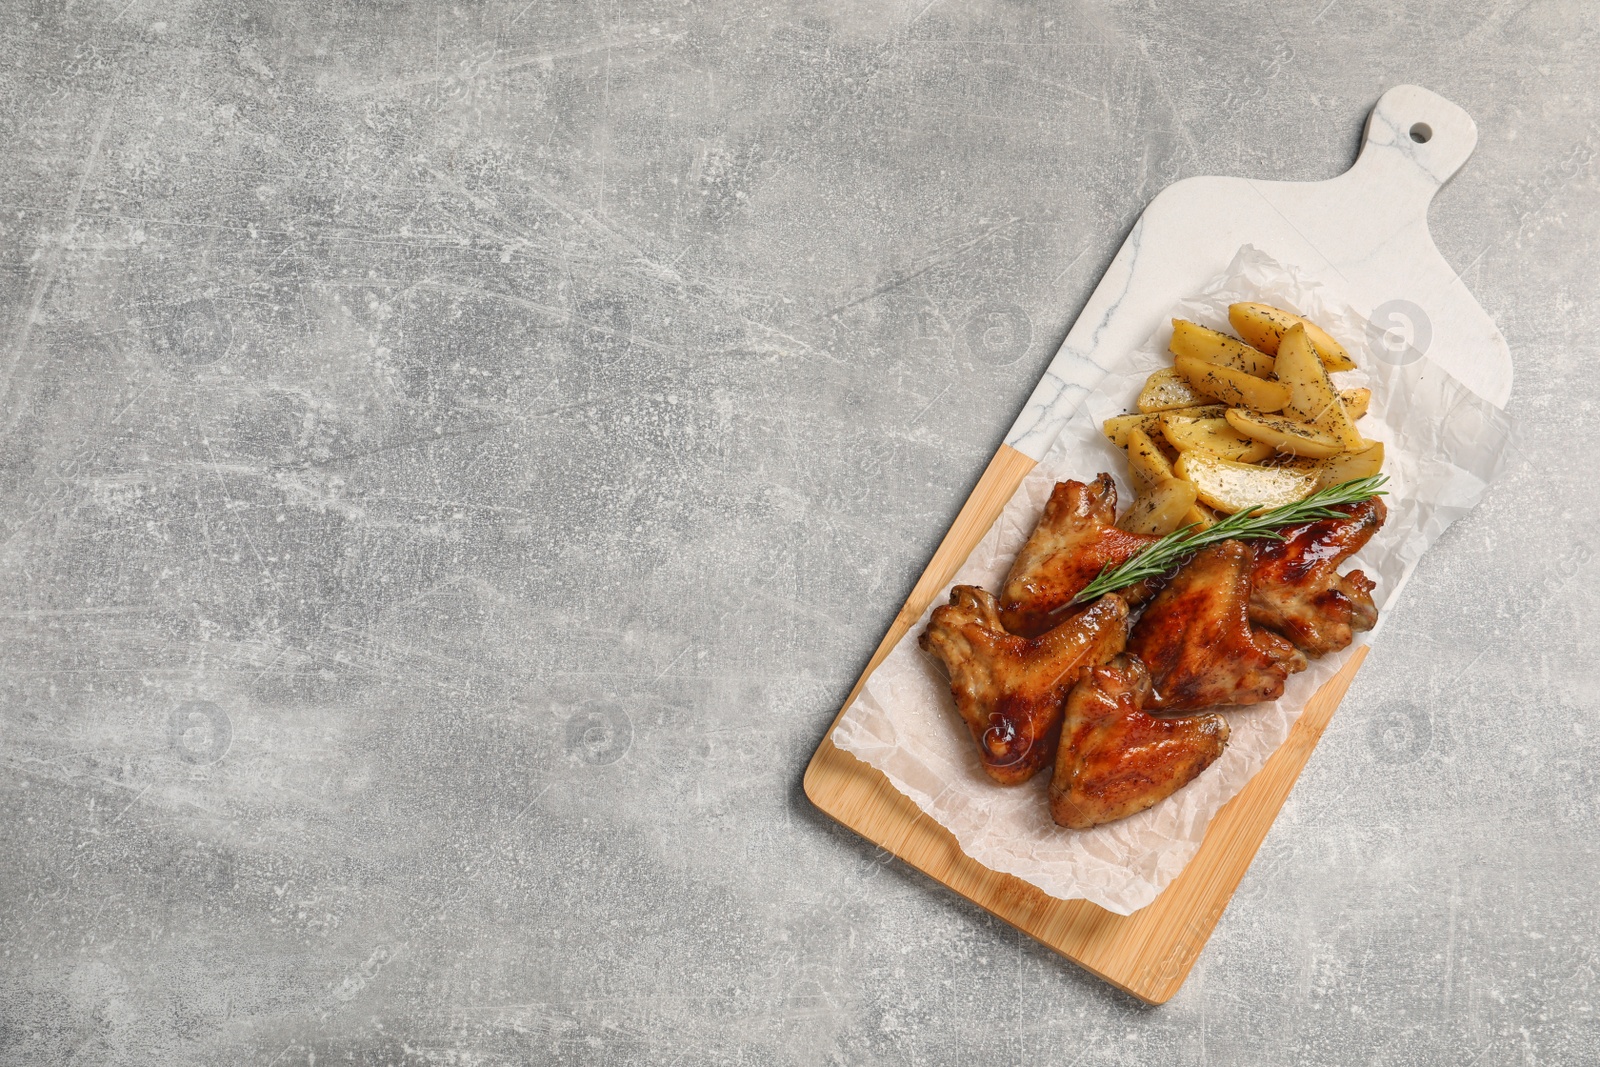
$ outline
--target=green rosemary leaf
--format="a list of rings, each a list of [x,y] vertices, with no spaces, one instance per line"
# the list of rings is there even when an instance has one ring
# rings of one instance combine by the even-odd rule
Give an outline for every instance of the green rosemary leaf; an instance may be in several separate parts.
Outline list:
[[[1300,501],[1263,511],[1258,507],[1251,507],[1225,517],[1210,527],[1195,532],[1193,523],[1165,536],[1122,564],[1107,567],[1064,608],[1096,599],[1105,594],[1172,571],[1201,549],[1228,539],[1282,539],[1281,528],[1311,520],[1341,517],[1335,507],[1359,502],[1373,496],[1386,495],[1382,487],[1387,481],[1386,475],[1374,475],[1328,487]]]

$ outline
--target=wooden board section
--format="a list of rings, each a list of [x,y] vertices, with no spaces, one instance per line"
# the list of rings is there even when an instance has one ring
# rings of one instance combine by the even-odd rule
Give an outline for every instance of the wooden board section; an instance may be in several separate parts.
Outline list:
[[[1098,976],[1149,1003],[1163,1003],[1181,987],[1365,656],[1364,647],[1312,698],[1285,742],[1247,786],[1214,817],[1196,857],[1155,902],[1131,916],[1121,917],[1086,901],[1059,901],[1015,877],[989,869],[962,853],[953,836],[920,810],[878,771],[831,744],[832,725],[806,771],[804,786],[809,799],[830,816]],[[1035,461],[1004,444],[991,462],[843,706],[848,709],[867,678],[942,589],[990,527]]]

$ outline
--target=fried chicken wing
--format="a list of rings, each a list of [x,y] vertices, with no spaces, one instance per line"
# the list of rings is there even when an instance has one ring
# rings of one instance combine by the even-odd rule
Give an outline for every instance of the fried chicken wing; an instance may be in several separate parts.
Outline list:
[[[1019,636],[1034,637],[1052,628],[1070,613],[1072,599],[1107,566],[1123,563],[1159,538],[1116,529],[1117,491],[1109,474],[1101,473],[1090,485],[1075,480],[1057,483],[1035,529],[1016,558],[1001,590],[1001,619],[1006,629]],[[1127,602],[1137,605],[1148,595],[1148,589],[1133,587],[1119,592]]]
[[[995,597],[984,589],[961,585],[952,589],[950,603],[936,609],[918,643],[943,662],[948,670],[956,706],[977,743],[985,771],[999,784],[1016,784],[1027,780],[1054,757],[1059,736],[1064,698],[1085,666],[1102,663],[1122,650],[1126,640],[1128,607],[1120,597],[1110,594],[1038,638],[1026,639],[1007,633],[1001,624]]]
[[[1255,631],[1249,626],[1248,610],[1253,552],[1246,543],[1230,539],[1205,549],[1184,565],[1156,596],[1133,629],[1127,651],[1142,658],[1152,677],[1152,695],[1145,707],[1169,711],[1188,710],[1221,705],[1246,705],[1281,697],[1287,675],[1306,668],[1306,658],[1287,641],[1267,631]]]
[[[1086,669],[1067,697],[1061,738],[1049,790],[1050,812],[1056,824],[1079,830],[1124,818],[1147,809],[1193,780],[1222,754],[1230,734],[1226,721],[1217,714],[1155,717],[1142,710],[1152,691],[1148,670],[1136,656],[1118,656],[1108,665]]]
[[[1340,576],[1336,568],[1365,544],[1386,520],[1386,507],[1378,496],[1359,502],[1336,507],[1346,517],[1315,520],[1283,529],[1284,540],[1256,542],[1249,611],[1250,622],[1277,631],[1312,658],[1343,649],[1351,643],[1354,631],[1371,630],[1378,613],[1370,595],[1375,584],[1358,570]]]

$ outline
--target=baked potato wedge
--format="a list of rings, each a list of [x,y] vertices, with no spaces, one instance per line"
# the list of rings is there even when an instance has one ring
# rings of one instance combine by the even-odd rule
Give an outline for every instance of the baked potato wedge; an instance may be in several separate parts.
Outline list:
[[[1191,450],[1181,454],[1174,471],[1181,478],[1193,483],[1200,501],[1218,511],[1230,514],[1254,506],[1270,508],[1298,501],[1315,491],[1319,475],[1313,472],[1292,467],[1265,467],[1228,460],[1201,450]]]
[[[1295,460],[1292,468],[1316,476],[1316,490],[1326,488],[1351,480],[1380,474],[1384,459],[1384,444],[1377,441],[1366,441],[1363,448],[1357,451],[1347,452],[1324,460]]]
[[[1316,458],[1330,458],[1345,451],[1342,440],[1315,426],[1278,416],[1238,409],[1229,409],[1225,416],[1225,422],[1241,436],[1272,451],[1293,455]]]
[[[1340,390],[1339,396],[1349,418],[1353,421],[1358,420],[1366,414],[1370,404],[1371,388],[1359,388]]]
[[[1176,477],[1172,464],[1153,438],[1143,430],[1135,428],[1129,431],[1125,448],[1128,454],[1131,476],[1136,488],[1141,495],[1163,482]]]
[[[1196,503],[1185,514],[1179,524],[1180,527],[1193,525],[1198,531],[1208,528],[1217,522],[1217,516],[1215,512],[1197,499]]]
[[[1136,428],[1150,435],[1159,432],[1161,412],[1141,413],[1143,412],[1113,417],[1105,420],[1102,425],[1103,433],[1111,443],[1120,448],[1126,448],[1128,434]]]
[[[1103,424],[1103,433],[1118,448],[1127,448],[1127,433],[1134,428],[1142,429],[1153,438],[1160,435],[1160,420],[1167,410],[1147,413],[1136,413],[1108,418]],[[1168,411],[1194,417],[1223,418],[1227,407],[1218,403],[1173,409]]]
[[[1229,321],[1236,331],[1249,345],[1269,355],[1276,356],[1283,338],[1291,327],[1298,323],[1304,327],[1319,358],[1330,372],[1355,369],[1356,365],[1346,349],[1322,329],[1297,314],[1262,303],[1237,303],[1229,306]]]
[[[1235,338],[1188,320],[1174,319],[1169,351],[1175,356],[1186,356],[1233,368],[1258,377],[1265,377],[1273,372],[1273,358]]]
[[[1275,366],[1279,381],[1291,394],[1281,409],[1286,417],[1312,425],[1336,438],[1345,450],[1360,449],[1363,438],[1346,412],[1324,366],[1317,356],[1303,324],[1295,323],[1283,336]]]
[[[1139,412],[1148,413],[1204,404],[1210,399],[1194,390],[1187,381],[1173,368],[1164,368],[1151,373],[1136,402]]]
[[[1175,359],[1175,370],[1179,376],[1204,398],[1218,401],[1232,407],[1243,407],[1258,411],[1273,412],[1283,409],[1290,399],[1290,390],[1286,385],[1254,376],[1230,367],[1213,364],[1190,356],[1180,356]]]
[[[1184,518],[1196,503],[1196,487],[1189,482],[1175,478],[1167,478],[1144,489],[1117,523],[1118,528],[1128,532],[1162,536],[1171,533],[1184,523]]]
[[[1256,462],[1272,454],[1274,445],[1252,439],[1230,425],[1225,417],[1200,418],[1185,414],[1190,408],[1160,414],[1160,430],[1167,442],[1180,452],[1196,448],[1243,462]]]

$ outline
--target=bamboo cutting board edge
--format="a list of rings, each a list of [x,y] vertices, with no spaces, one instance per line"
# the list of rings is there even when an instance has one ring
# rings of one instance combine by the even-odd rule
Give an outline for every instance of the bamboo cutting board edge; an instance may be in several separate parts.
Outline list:
[[[1240,793],[1214,817],[1198,852],[1175,881],[1150,905],[1124,918],[1083,900],[1062,901],[1015,877],[989,869],[962,852],[953,836],[902,794],[880,772],[831,744],[832,730],[880,662],[918,619],[991,525],[1035,461],[1003,444],[985,471],[825,735],[803,776],[806,795],[827,815],[1104,980],[1146,1002],[1162,1004],[1177,991],[1192,968],[1366,654],[1360,647],[1341,671],[1314,695],[1284,743]]]

